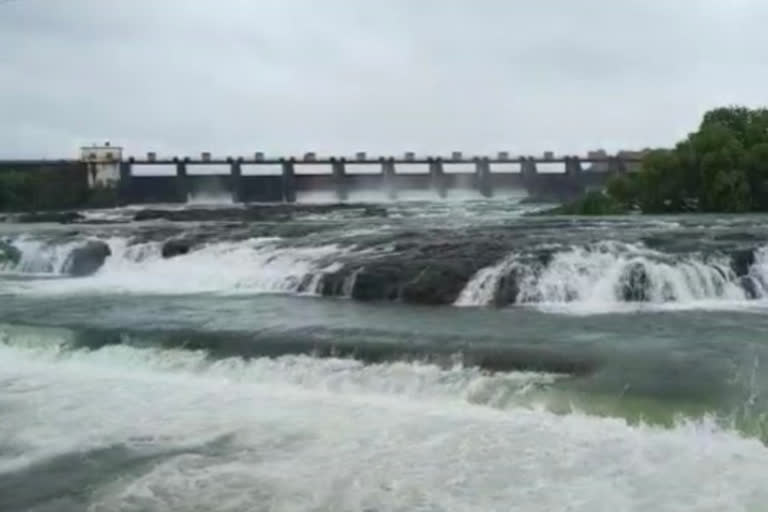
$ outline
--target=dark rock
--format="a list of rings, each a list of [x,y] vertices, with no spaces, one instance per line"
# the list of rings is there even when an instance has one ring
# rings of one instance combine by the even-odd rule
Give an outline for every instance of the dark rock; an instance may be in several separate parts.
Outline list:
[[[171,215],[171,212],[167,211],[155,210],[141,210],[135,213],[133,217],[133,220],[138,222],[143,221],[152,220],[163,219],[167,218],[166,215]]]
[[[277,222],[273,223],[254,224],[252,228],[248,233],[251,237],[269,237],[292,238],[299,238],[329,230],[337,227],[337,224],[316,222],[298,223],[282,223]]]
[[[621,295],[623,300],[629,302],[642,302],[650,300],[649,292],[650,284],[650,280],[644,265],[639,262],[635,262],[626,267],[620,279],[621,287]]]
[[[331,297],[340,297],[345,295],[345,283],[348,278],[351,279],[352,273],[350,273],[344,269],[342,271],[324,274],[320,284],[320,288],[318,291],[322,296]]]
[[[513,268],[506,274],[502,276],[499,280],[495,294],[494,303],[497,306],[502,306],[510,304],[515,304],[520,293],[520,289],[519,282],[522,277],[522,271],[518,268]]]
[[[100,269],[107,257],[111,255],[111,251],[109,247],[106,243],[99,241],[89,241],[84,245],[73,250],[68,256],[63,266],[64,272],[72,276],[79,277],[90,275],[94,273]]]
[[[386,264],[364,267],[358,274],[351,295],[353,299],[365,301],[376,300],[395,300],[399,298],[400,292],[400,281],[403,275],[403,268],[395,264]]]
[[[545,267],[549,265],[553,259],[557,251],[554,249],[542,249],[544,250],[539,250],[535,252],[536,263],[542,267]]]
[[[208,221],[227,222],[232,222],[248,220],[268,220],[268,216],[262,215],[252,209],[236,208],[187,208],[189,209],[171,210],[147,209],[136,212],[133,218],[134,221],[165,220],[176,222],[204,222]]]
[[[130,244],[133,245],[154,242],[163,242],[171,238],[183,236],[184,231],[175,226],[154,226],[150,227],[146,226],[139,226],[134,229],[131,232]]]
[[[748,299],[757,299],[761,297],[760,288],[758,284],[752,277],[748,276],[744,276],[739,279],[739,283],[741,287],[744,291]]]
[[[355,271],[357,276],[344,285],[339,283],[340,277],[332,276],[324,286],[323,294],[335,293],[341,288],[351,289],[351,297],[358,300],[400,300],[407,303],[428,304],[433,305],[454,303],[474,273],[482,268],[496,263],[509,253],[511,237],[499,237],[499,232],[457,232],[442,230],[435,230],[418,233],[402,232],[390,236],[389,240],[379,237],[359,241],[361,246],[372,251],[362,259],[358,256],[346,266],[345,278]],[[386,251],[373,251],[376,246],[390,248]]]
[[[694,252],[701,249],[701,244],[700,235],[676,231],[672,231],[667,233],[659,233],[642,237],[640,240],[647,248],[654,249],[667,254],[687,253]]]
[[[15,265],[21,260],[22,254],[18,249],[9,243],[4,241],[0,241],[0,265],[2,265],[10,263]]]
[[[662,248],[669,244],[669,236],[660,234],[658,235],[654,235],[642,237],[641,240],[642,244],[649,248],[654,249]]]
[[[388,210],[383,207],[374,206],[370,206],[365,208],[362,215],[366,217],[388,217]]]
[[[87,219],[87,218],[80,221],[76,221],[80,224],[90,225],[97,226],[103,225],[104,226],[120,224],[130,224],[131,221],[126,219]]]
[[[262,222],[291,220],[300,215],[315,215],[347,210],[359,210],[363,216],[372,217],[376,216],[380,217],[388,215],[385,208],[366,205],[344,203],[340,204],[316,205],[296,204],[252,205],[245,208],[236,207],[224,208],[189,208],[169,210],[155,209],[149,209],[138,211],[134,216],[134,221],[163,220],[178,222],[204,222],[208,221],[225,222]]]
[[[315,275],[307,274],[301,278],[301,280],[297,289],[297,293],[307,293],[312,294],[317,292],[313,285],[315,284]],[[322,280],[320,285],[322,288]]]
[[[589,354],[576,354],[565,352],[556,352],[536,347],[510,347],[506,349],[475,353],[468,352],[465,358],[464,364],[479,367],[489,372],[532,371],[579,376],[585,376],[593,374],[599,367],[599,361]]]
[[[166,259],[188,254],[190,251],[194,242],[188,239],[173,239],[165,242],[162,247],[161,254],[162,252],[162,257]]]
[[[412,259],[407,255],[396,255],[369,261],[357,273],[351,292],[351,297],[358,300],[401,300],[407,303],[436,305],[453,303],[471,278],[479,269],[494,262],[481,259],[439,256],[426,257],[422,254],[417,258]],[[328,289],[338,290],[338,284],[333,285],[329,284]]]
[[[439,305],[440,304],[452,304],[458,297],[462,290],[473,274],[469,266],[452,263],[445,264],[441,262],[423,269],[415,278],[404,284],[401,290],[401,297],[403,301],[411,303]]]
[[[748,242],[753,241],[761,241],[763,238],[761,234],[746,232],[732,231],[723,233],[717,234],[713,237],[714,240],[719,241],[735,242],[744,241]]]
[[[149,209],[136,212],[133,219],[134,221],[165,220],[180,222],[221,221],[230,221],[242,219],[244,215],[242,209],[223,208],[221,209],[210,209],[194,208],[196,209],[166,210]]]
[[[55,223],[66,224],[83,221],[86,218],[78,212],[39,212],[33,213],[23,214],[17,217],[16,221],[20,223]]]
[[[731,253],[731,267],[737,276],[744,276],[749,274],[750,269],[755,262],[755,257],[754,250],[750,249],[742,249]]]

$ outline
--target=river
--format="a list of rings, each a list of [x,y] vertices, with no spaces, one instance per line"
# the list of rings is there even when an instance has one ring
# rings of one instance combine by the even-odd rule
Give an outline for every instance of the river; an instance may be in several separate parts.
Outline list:
[[[545,511],[764,511],[768,503],[768,215],[637,216],[580,218],[526,215],[539,207],[499,199],[376,203],[348,207],[210,208],[200,205],[84,212],[74,224],[0,222],[0,349],[0,511],[60,511],[273,510],[285,511],[496,510]]]

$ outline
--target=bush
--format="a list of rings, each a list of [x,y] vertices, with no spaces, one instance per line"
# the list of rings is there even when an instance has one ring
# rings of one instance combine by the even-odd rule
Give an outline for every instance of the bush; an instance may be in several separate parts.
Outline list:
[[[626,205],[600,191],[593,191],[586,194],[583,198],[541,213],[553,215],[615,215],[628,213],[629,209]]]

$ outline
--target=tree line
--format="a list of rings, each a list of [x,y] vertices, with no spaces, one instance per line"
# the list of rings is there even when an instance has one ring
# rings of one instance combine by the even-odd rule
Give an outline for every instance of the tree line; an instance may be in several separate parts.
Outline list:
[[[734,106],[718,108],[707,112],[696,130],[670,149],[649,150],[644,157],[640,170],[612,178],[603,191],[591,193],[578,202],[565,206],[559,213],[608,214],[632,210],[648,213],[711,212],[747,212],[768,211],[768,109]]]
[[[0,173],[0,211],[39,211],[72,209],[94,207],[115,206],[117,202],[116,192],[112,189],[101,188],[89,189],[84,169],[77,166],[65,167],[54,165],[54,166],[31,169],[3,169]]]

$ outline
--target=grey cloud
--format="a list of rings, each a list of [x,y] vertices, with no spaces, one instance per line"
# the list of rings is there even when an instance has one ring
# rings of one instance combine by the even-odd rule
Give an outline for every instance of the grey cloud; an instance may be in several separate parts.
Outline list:
[[[548,148],[571,153],[602,146],[611,149],[668,144],[693,127],[704,110],[720,103],[765,103],[768,6],[756,0],[682,2],[585,0],[547,0],[538,2],[475,0],[362,2],[337,0],[166,0],[20,0],[0,7],[0,156],[67,156],[81,143],[109,138],[136,154],[150,149],[179,154],[209,150],[226,155],[258,151],[298,153],[307,150],[333,153],[414,151],[434,153],[460,149],[470,153],[503,149],[531,154]]]

